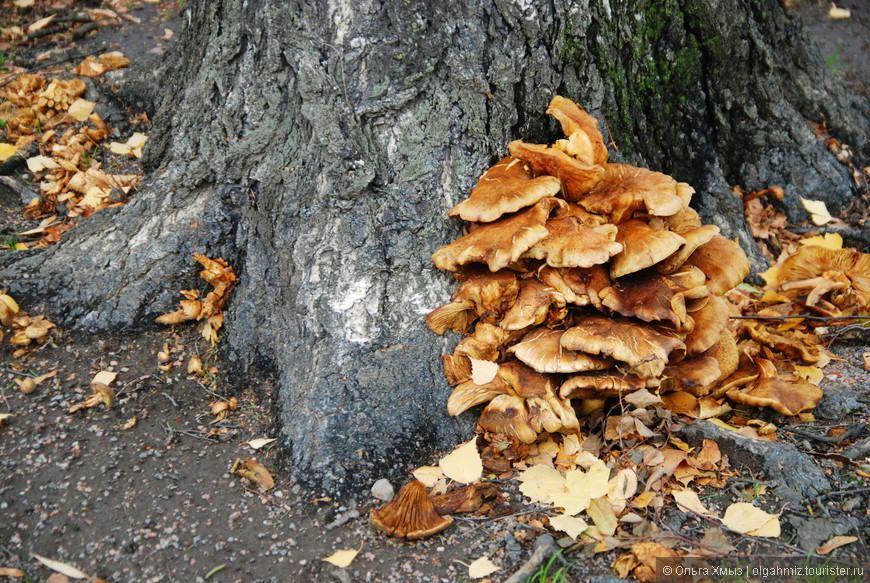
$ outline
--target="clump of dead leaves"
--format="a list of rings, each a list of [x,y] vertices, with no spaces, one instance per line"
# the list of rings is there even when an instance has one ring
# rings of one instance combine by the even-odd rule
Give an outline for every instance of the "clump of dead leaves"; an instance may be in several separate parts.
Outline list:
[[[27,151],[33,153],[35,143],[38,154],[27,157],[27,166],[39,183],[39,193],[23,209],[24,217],[41,220],[39,226],[18,234],[27,237],[40,237],[29,246],[44,246],[58,241],[63,233],[71,228],[78,217],[85,218],[102,209],[122,204],[141,178],[135,174],[117,174],[104,171],[97,157],[100,148],[104,147],[118,154],[139,157],[147,137],[137,133],[126,143],[104,144],[113,132],[94,110],[96,103],[83,98],[87,86],[79,77],[66,80],[55,78],[48,79],[39,74],[16,74],[0,92],[0,122],[5,125],[5,142],[0,144],[0,161]],[[130,61],[119,54],[111,53],[95,58],[90,57],[77,68],[77,75],[97,76],[99,64],[103,72],[126,66]],[[58,218],[58,205],[65,207],[64,218]]]

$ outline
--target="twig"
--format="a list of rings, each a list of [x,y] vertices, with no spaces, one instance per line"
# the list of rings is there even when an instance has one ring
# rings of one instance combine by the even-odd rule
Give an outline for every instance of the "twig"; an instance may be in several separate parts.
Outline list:
[[[178,408],[178,406],[175,400],[169,395],[165,392],[160,393],[169,400],[175,408]]]
[[[854,444],[849,448],[843,452],[845,456],[852,459],[862,457],[870,453],[870,438],[866,438]]]
[[[64,57],[59,60],[41,64],[28,69],[27,70],[12,76],[0,83],[0,89],[22,75],[32,73],[48,67],[61,64],[72,60],[83,59],[86,57],[99,53],[102,49],[98,49],[87,53],[79,55],[69,53]]]
[[[859,422],[841,435],[835,437],[829,436],[822,436],[794,428],[784,428],[784,430],[813,440],[825,443],[838,443],[847,439],[858,436],[867,425],[863,422]]]
[[[818,496],[816,500],[822,500],[834,496],[846,496],[846,495],[870,492],[870,487],[865,488],[857,488],[841,490],[826,493]]]
[[[194,438],[200,439],[206,441],[213,443],[216,441],[209,437],[198,434],[190,431],[171,428],[172,427],[164,427],[164,430],[171,434],[169,435],[179,434]]]

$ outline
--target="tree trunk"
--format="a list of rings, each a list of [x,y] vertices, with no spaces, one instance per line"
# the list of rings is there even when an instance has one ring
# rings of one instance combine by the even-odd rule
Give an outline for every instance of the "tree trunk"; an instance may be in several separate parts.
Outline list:
[[[559,137],[558,124],[543,114],[554,93],[573,99],[606,123],[615,158],[666,172],[696,187],[695,208],[751,253],[755,246],[744,226],[740,201],[728,189],[735,183],[751,189],[783,185],[792,219],[804,219],[796,197],[822,198],[842,206],[853,196],[850,175],[815,135],[808,120],[823,122],[843,141],[866,152],[868,102],[843,91],[828,74],[816,50],[806,48],[798,26],[775,0],[566,1],[545,3],[474,0],[445,3],[418,0],[309,3],[272,0],[194,0],[185,3],[183,32],[159,88],[160,101],[146,155],[151,171],[139,195],[124,207],[97,213],[55,247],[3,257],[3,279],[15,295],[41,297],[60,324],[87,330],[153,326],[153,316],[173,310],[180,290],[197,284],[193,252],[226,258],[241,277],[228,310],[226,352],[242,386],[254,372],[272,375],[278,388],[282,431],[297,475],[328,486],[367,486],[374,477],[396,475],[433,448],[445,448],[472,434],[473,417],[448,418],[444,409],[449,390],[439,359],[458,339],[436,336],[425,327],[423,315],[449,299],[455,282],[430,264],[430,253],[459,235],[461,225],[445,216],[514,138],[544,143]]]

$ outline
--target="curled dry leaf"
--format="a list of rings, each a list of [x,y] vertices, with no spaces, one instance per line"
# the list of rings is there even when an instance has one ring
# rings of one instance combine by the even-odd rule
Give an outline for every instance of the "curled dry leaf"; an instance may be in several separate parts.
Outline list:
[[[262,490],[267,491],[274,486],[274,480],[270,472],[262,465],[253,459],[245,458],[246,459],[237,460],[231,472],[248,479],[257,484]]]
[[[48,568],[54,571],[75,579],[85,579],[89,577],[83,572],[74,567],[63,562],[48,558],[35,553],[31,553],[31,556]]]

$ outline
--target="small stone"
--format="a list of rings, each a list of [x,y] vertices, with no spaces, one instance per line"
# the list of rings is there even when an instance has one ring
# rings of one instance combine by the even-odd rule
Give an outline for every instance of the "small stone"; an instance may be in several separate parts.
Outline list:
[[[386,479],[383,478],[376,481],[372,487],[371,492],[374,497],[386,502],[392,500],[395,494],[394,489],[390,482]]]

